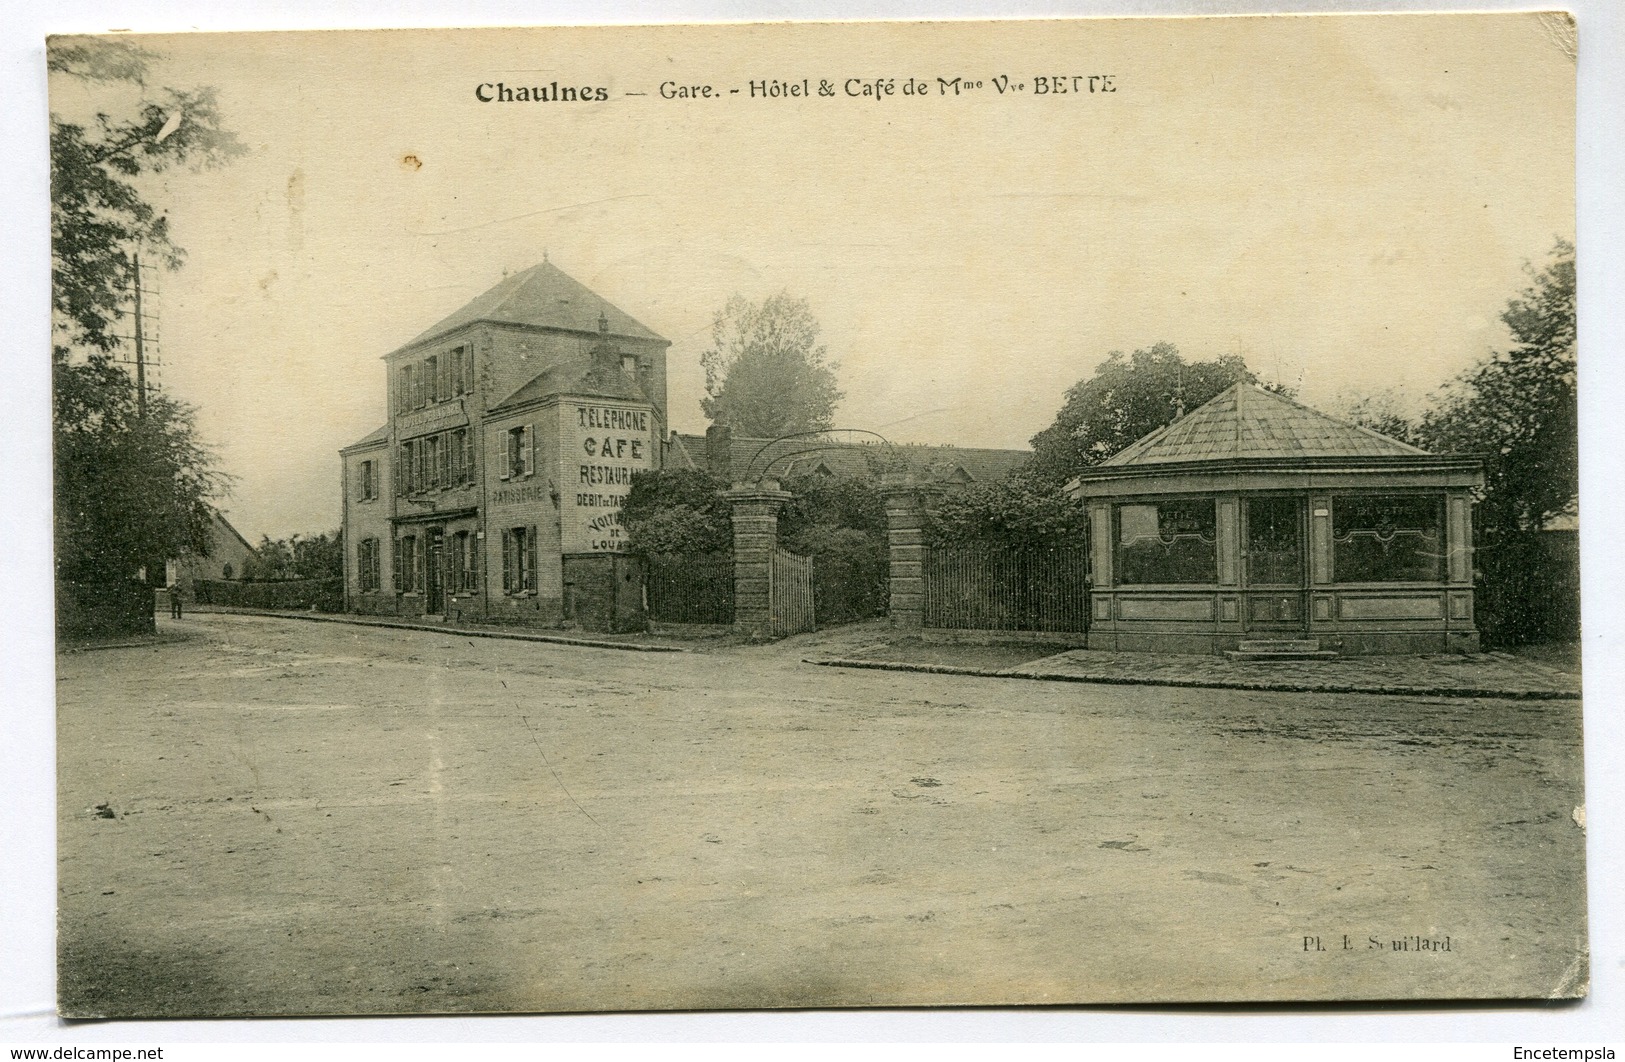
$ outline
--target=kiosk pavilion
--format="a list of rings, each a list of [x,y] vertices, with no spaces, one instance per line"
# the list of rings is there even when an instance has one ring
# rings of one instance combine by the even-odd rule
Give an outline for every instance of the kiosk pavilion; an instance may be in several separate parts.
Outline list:
[[[1484,480],[1480,458],[1438,455],[1323,414],[1252,384],[1239,384],[1075,478],[1065,489],[1088,508],[1092,552],[1090,648],[1198,653],[1238,652],[1265,655],[1314,655],[1477,651],[1480,640],[1474,622],[1472,503]]]

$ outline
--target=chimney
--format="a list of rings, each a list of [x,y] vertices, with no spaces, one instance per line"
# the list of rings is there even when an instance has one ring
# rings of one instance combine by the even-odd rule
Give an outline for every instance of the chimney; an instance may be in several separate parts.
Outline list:
[[[706,432],[706,470],[724,480],[731,482],[731,429],[725,425],[711,425]]]

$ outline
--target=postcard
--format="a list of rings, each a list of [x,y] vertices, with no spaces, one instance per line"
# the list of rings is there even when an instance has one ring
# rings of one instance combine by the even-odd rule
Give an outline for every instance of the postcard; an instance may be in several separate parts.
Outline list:
[[[1062,1004],[1575,999],[1589,992],[1580,685],[1575,293],[1575,23],[1565,13],[817,23],[74,36],[50,39],[60,1013],[71,1018],[428,1014]]]

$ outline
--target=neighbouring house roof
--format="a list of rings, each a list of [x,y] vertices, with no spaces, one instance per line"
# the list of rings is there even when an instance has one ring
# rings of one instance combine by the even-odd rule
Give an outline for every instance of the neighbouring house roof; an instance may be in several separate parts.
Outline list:
[[[860,476],[873,472],[871,460],[890,467],[901,460],[916,477],[949,485],[994,482],[1029,460],[1031,451],[962,448],[951,446],[912,445],[884,446],[879,444],[810,439],[771,440],[731,436],[725,443],[705,436],[673,433],[670,466],[706,470],[736,478],[758,478],[764,473],[783,480],[807,475]]]
[[[1100,467],[1144,466],[1166,463],[1269,458],[1348,458],[1429,456],[1428,452],[1374,431],[1319,412],[1253,384],[1237,384],[1175,422],[1149,434],[1102,463]]]
[[[492,406],[488,413],[494,415],[552,395],[564,394],[633,401],[648,401],[638,383],[616,366],[596,361],[588,366],[550,366]]]
[[[387,441],[389,434],[389,424],[386,423],[359,440],[343,448],[343,451],[347,451],[375,445]]]
[[[403,350],[431,340],[477,321],[598,334],[600,313],[607,318],[610,336],[667,342],[663,338],[544,259],[542,263],[508,277],[399,348]]]
[[[217,531],[222,530],[237,541],[244,550],[252,552],[253,548],[246,539],[226,518],[218,509],[210,509]]]

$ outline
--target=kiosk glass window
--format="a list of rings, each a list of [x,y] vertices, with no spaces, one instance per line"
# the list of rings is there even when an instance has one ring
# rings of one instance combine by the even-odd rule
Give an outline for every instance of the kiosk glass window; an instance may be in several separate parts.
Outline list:
[[[1333,566],[1335,582],[1441,582],[1445,553],[1443,499],[1437,496],[1354,496],[1333,499]]]
[[[1170,584],[1213,584],[1217,582],[1216,511],[1214,499],[1172,499],[1153,503],[1118,505],[1115,512],[1116,568],[1118,584],[1125,585]]]

